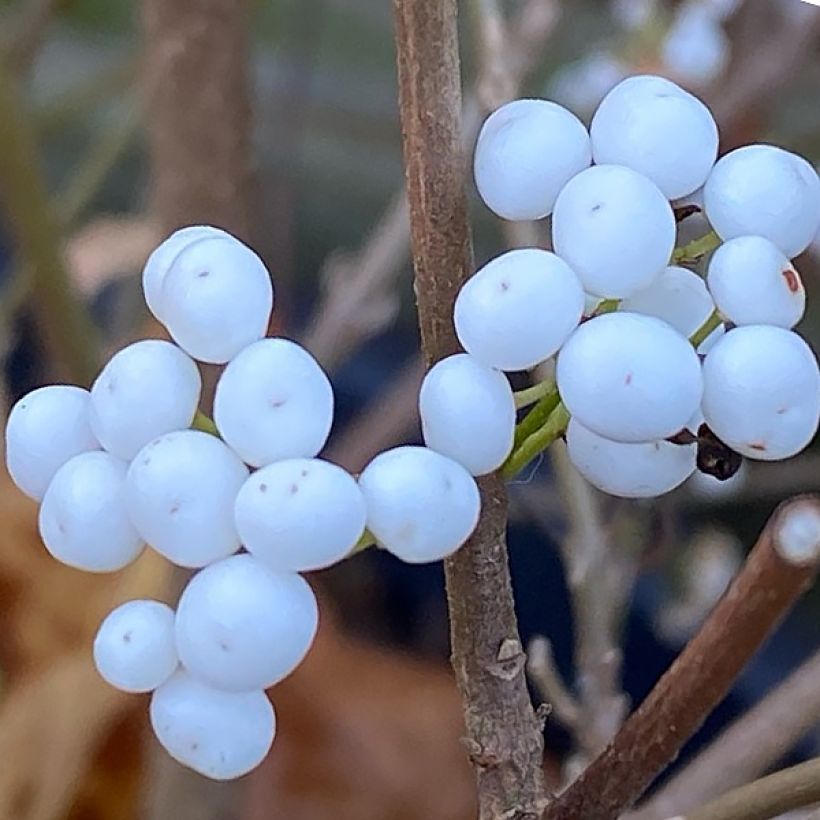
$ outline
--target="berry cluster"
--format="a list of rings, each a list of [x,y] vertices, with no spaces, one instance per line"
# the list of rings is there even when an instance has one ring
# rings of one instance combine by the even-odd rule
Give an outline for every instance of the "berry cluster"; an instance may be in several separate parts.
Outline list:
[[[571,461],[592,484],[612,494],[630,497],[658,496],[683,483],[699,466],[725,478],[742,456],[765,460],[787,459],[806,447],[816,433],[820,411],[820,376],[814,353],[792,329],[804,315],[805,291],[791,260],[807,248],[820,228],[820,178],[807,160],[771,145],[749,145],[718,159],[718,129],[708,108],[694,96],[661,77],[638,76],[622,81],[603,98],[588,131],[572,113],[554,103],[537,99],[516,100],[499,108],[484,123],[476,145],[474,169],[478,192],[491,210],[506,220],[537,220],[552,215],[552,252],[535,248],[512,250],[490,261],[463,286],[454,309],[455,328],[468,356],[460,358],[459,370],[485,368],[482,381],[473,378],[469,405],[482,420],[475,428],[452,416],[448,436],[456,437],[455,425],[464,429],[462,446],[480,437],[480,452],[501,455],[513,435],[508,406],[500,407],[494,373],[530,369],[554,357],[557,393],[546,395],[548,415],[526,431],[546,443],[565,431]],[[678,219],[701,208],[713,232],[677,250]],[[538,450],[539,440],[526,447],[523,420],[509,464],[519,467]],[[697,262],[712,251],[704,277],[683,264]]]
[[[270,275],[254,252],[223,230],[195,226],[174,233],[150,257],[142,274],[146,302],[175,341],[143,340],[118,351],[104,367],[89,391],[65,384],[42,387],[23,397],[12,409],[5,432],[9,474],[24,493],[41,502],[38,525],[45,547],[62,563],[91,572],[115,572],[137,559],[147,544],[174,564],[199,570],[183,590],[175,611],[160,601],[132,600],[111,612],[99,628],[93,655],[102,678],[125,692],[153,692],[149,713],[157,737],[174,759],[214,779],[238,778],[266,756],[275,735],[275,714],[264,690],[285,678],[307,654],[318,627],[318,607],[313,591],[299,573],[327,567],[372,540],[411,563],[437,560],[453,552],[469,537],[478,519],[480,503],[476,481],[462,465],[425,447],[400,447],[381,454],[357,478],[317,456],[329,436],[334,408],[333,390],[326,375],[307,350],[284,338],[264,338],[274,302]],[[225,365],[215,389],[213,422],[198,411],[202,381],[195,360]],[[511,397],[504,376],[492,374]]]

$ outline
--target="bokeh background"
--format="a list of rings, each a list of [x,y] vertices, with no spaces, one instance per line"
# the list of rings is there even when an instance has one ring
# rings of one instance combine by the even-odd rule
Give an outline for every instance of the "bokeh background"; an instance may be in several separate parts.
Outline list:
[[[277,300],[273,330],[303,341],[331,373],[339,408],[327,456],[355,471],[388,445],[418,440],[416,393],[420,378],[397,106],[390,2],[376,0],[5,0],[0,5],[0,404],[3,414],[23,392],[55,379],[88,385],[104,356],[138,337],[161,334],[142,304],[139,274],[150,250],[175,227],[200,222],[219,224],[252,243],[271,268]],[[374,549],[312,578],[323,606],[320,636],[305,665],[272,692],[281,727],[270,758],[256,773],[234,784],[211,784],[169,761],[147,730],[147,698],[117,694],[96,677],[89,652],[96,627],[112,605],[139,595],[173,601],[183,579],[150,553],[117,576],[89,576],[55,564],[37,540],[35,508],[0,475],[0,820],[467,820],[474,815],[472,780],[461,745],[459,701],[447,665],[448,639],[441,567],[406,567]],[[788,464],[749,464],[727,484],[699,477],[653,504],[603,499],[578,481],[560,449],[511,487],[510,551],[522,637],[548,636],[554,661],[534,671],[533,699],[556,693],[556,680],[543,681],[544,667],[578,695],[583,712],[603,739],[624,711],[646,693],[719,596],[773,506],[794,493],[820,489],[820,451],[816,445]],[[773,141],[820,163],[820,9],[795,0],[462,0],[464,123],[467,150],[484,115],[512,95],[548,96],[588,119],[602,95],[624,75],[662,73],[699,94],[712,106],[721,127],[723,151],[746,142]],[[810,593],[750,667],[683,757],[683,762],[808,659],[798,721],[771,763],[820,752],[819,597]],[[480,205],[469,179],[477,263],[516,243],[549,242],[548,224],[505,229]],[[576,766],[570,713],[559,708],[547,721],[547,771],[556,785]],[[820,332],[820,241],[798,261],[811,301],[800,330],[817,350]],[[565,569],[592,543],[594,594],[580,608],[569,600]],[[608,690],[595,700],[583,687],[590,662],[581,645],[611,672]],[[696,215],[681,226],[684,239],[708,230]]]

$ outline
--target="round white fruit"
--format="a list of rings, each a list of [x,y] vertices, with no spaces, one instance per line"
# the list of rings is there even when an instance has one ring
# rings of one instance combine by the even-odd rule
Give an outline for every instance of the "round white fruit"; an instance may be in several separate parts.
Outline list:
[[[173,344],[162,340],[150,339],[134,343],[116,353],[102,370],[92,386],[89,418],[92,431],[106,450],[125,460],[131,460],[141,448],[160,435],[189,427],[195,415],[201,391],[201,377],[193,360]]]
[[[569,424],[566,436],[569,457],[578,470],[592,485],[611,495],[629,498],[646,498],[660,496],[681,485],[696,470],[697,444],[679,445],[663,440],[639,443],[616,442],[600,436],[582,425],[577,419],[573,418]]]
[[[752,325],[734,329],[716,344],[704,361],[704,388],[703,409],[706,422],[715,434],[732,449],[752,459],[779,460],[793,456],[808,445],[816,433],[820,411],[820,376],[816,359],[810,348],[797,334],[779,327]]]
[[[454,310],[454,320],[457,334],[463,347],[485,366],[507,371],[526,370],[554,355],[580,321],[584,305],[584,293],[579,279],[563,260],[554,254],[540,249],[529,248],[509,251],[490,261],[463,285],[457,297]]]
[[[152,691],[169,679],[178,666],[174,634],[174,612],[168,605],[154,600],[132,600],[114,609],[102,622],[94,641],[93,652],[95,664],[102,678],[116,688],[126,692],[137,693]]]
[[[469,354],[455,354],[437,363],[424,377],[419,396],[419,408],[424,440],[427,447],[458,462],[475,476],[491,473],[502,465],[512,449],[516,414],[515,402],[510,384],[503,373],[482,364]]]
[[[458,463],[427,448],[412,446],[404,446],[385,451],[372,460],[361,474],[359,483],[365,498],[367,510],[367,526],[382,546],[407,563],[421,563],[439,560],[455,552],[471,535],[477,524],[480,512],[480,498],[478,488],[472,476]]]
[[[621,302],[620,310],[652,316],[663,320],[688,339],[703,325],[713,312],[715,305],[703,279],[691,270],[676,266],[670,266],[647,288],[637,292]],[[699,352],[704,353],[725,333],[725,328],[721,323],[698,348]]]
[[[70,385],[51,385],[33,390],[16,402],[9,415],[5,433],[7,469],[14,483],[27,495],[40,501],[57,470],[71,458],[83,452],[99,449],[100,445],[89,426],[89,394],[87,390]]]
[[[680,5],[674,20],[661,46],[661,60],[670,74],[685,84],[701,87],[713,81],[723,73],[731,55],[730,42],[721,24],[719,11],[698,0],[691,0]]]
[[[246,549],[272,569],[283,572],[308,571],[330,566],[348,555],[355,546],[364,531],[366,516],[364,498],[354,478],[339,466],[317,459],[290,459],[272,464],[253,473],[238,493],[235,504],[235,518],[237,530]]]
[[[718,144],[718,129],[710,112],[701,101],[663,77],[641,75],[625,79],[609,92],[601,103],[592,121],[590,132],[595,163],[627,166],[652,180],[668,199],[676,199],[689,194],[702,186],[717,158]]]
[[[758,236],[744,236],[728,240],[715,251],[710,260],[708,270],[708,286],[721,314],[736,325],[768,324],[790,329],[802,319],[805,309],[806,295],[800,276],[786,256],[768,239]]]
[[[600,165],[585,170],[572,179],[560,193],[554,210],[552,231],[554,248],[580,278],[585,292],[608,298],[622,298],[650,285],[668,264],[675,243],[676,229],[673,211],[669,203],[657,186],[644,176],[626,167],[613,165]]]
[[[697,355],[688,340],[666,323],[653,317],[633,313],[617,312],[596,317],[582,324],[565,345],[558,357],[556,375],[560,395],[571,415],[576,416],[583,425],[599,435],[621,442],[648,442],[666,438],[682,430],[700,403],[702,392],[701,366]]]
[[[521,99],[503,105],[489,116],[481,128],[475,149],[474,166],[475,181],[480,195],[489,208],[503,218],[511,220],[533,220],[543,218],[551,212],[560,189],[576,174],[590,165],[591,157],[589,136],[584,126],[572,113],[555,103],[536,99]]]
[[[249,474],[247,467],[229,447],[213,435],[195,430],[184,430],[163,435],[145,446],[135,457],[128,470],[126,484],[126,500],[130,518],[145,541],[173,563],[186,567],[201,567],[232,554],[240,547],[240,540],[234,524],[233,508],[237,494]]]
[[[298,344],[284,338],[267,338],[248,346],[229,363],[218,382],[214,402],[214,420],[223,438],[247,464],[258,467],[283,459],[315,457],[324,445],[330,432],[333,415],[333,391],[327,376],[313,357]]]
[[[180,660],[190,673],[208,684],[227,691],[247,691],[266,688],[280,681],[294,670],[310,649],[318,626],[318,610],[315,596],[306,581],[295,573],[276,573],[252,555],[242,553],[212,564],[193,577],[180,597],[176,619],[176,639]]]
[[[163,322],[162,300],[161,295],[163,283],[167,273],[177,255],[188,246],[198,241],[219,236],[226,237],[230,235],[218,228],[208,226],[187,226],[176,231],[166,238],[149,256],[144,267],[142,277],[143,290],[146,303],[153,315]]]
[[[119,570],[134,561],[142,551],[144,543],[128,517],[125,501],[125,478],[127,467],[125,462],[105,452],[93,451],[80,454],[67,461],[56,473],[43,498],[39,513],[39,530],[46,548],[58,560],[70,566],[92,572],[109,572]]]
[[[199,681],[184,671],[179,671],[153,694],[150,707],[151,724],[159,742],[174,759],[202,775],[215,780],[228,780],[240,777],[258,766],[269,752],[275,735],[276,723],[273,707],[263,691],[239,693],[221,691]]]
[[[726,240],[741,236],[761,236],[771,240],[788,258],[793,258],[808,247],[820,227],[820,180],[815,170],[805,159],[775,146],[756,144],[736,149],[725,155],[717,162],[704,187],[704,200],[707,217],[720,237]]]
[[[248,345],[266,335],[273,304],[273,291],[270,275],[262,261],[252,250],[236,239],[227,235],[194,242],[182,249],[173,260],[163,281],[161,293],[163,321],[175,341],[194,358],[204,362],[224,364]]]

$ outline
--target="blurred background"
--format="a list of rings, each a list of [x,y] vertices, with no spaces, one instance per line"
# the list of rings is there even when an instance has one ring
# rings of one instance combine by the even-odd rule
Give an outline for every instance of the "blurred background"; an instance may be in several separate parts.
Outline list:
[[[2,411],[32,387],[59,379],[88,386],[105,355],[138,337],[161,334],[141,302],[140,272],[147,255],[173,228],[207,222],[229,229],[256,247],[273,273],[277,302],[273,331],[301,340],[328,369],[337,392],[338,413],[327,457],[357,472],[378,450],[419,438],[415,401],[420,377],[396,95],[391,7],[385,0],[1,0],[0,5],[0,350],[3,358]],[[467,820],[474,816],[473,781],[460,742],[460,707],[449,669],[446,610],[440,566],[409,567],[374,549],[312,578],[322,605],[322,628],[307,663],[272,692],[281,727],[269,760],[237,784],[212,784],[178,767],[158,748],[148,729],[147,698],[116,693],[97,678],[91,659],[92,635],[109,608],[130,597],[149,596],[172,601],[182,579],[152,554],[115,577],[85,575],[52,562],[38,540],[35,509],[2,474],[0,478],[0,820],[423,820]],[[748,464],[726,484],[701,476],[656,503],[623,502],[597,495],[573,473],[560,447],[510,488],[510,552],[522,637],[532,648],[532,693],[556,706],[546,722],[547,772],[556,787],[613,733],[629,705],[641,700],[724,589],[771,510],[791,494],[820,489],[820,447],[784,464]],[[820,8],[793,0],[463,0],[464,139],[468,150],[485,113],[515,95],[547,96],[587,119],[607,90],[629,73],[663,73],[706,99],[720,122],[723,151],[746,142],[772,141],[820,163]],[[783,761],[820,753],[820,596],[809,593],[678,762],[677,802],[645,808],[644,819],[677,813],[685,801],[715,794],[717,776],[749,778]],[[469,179],[477,264],[517,243],[549,242],[546,223],[510,232],[477,202]],[[797,263],[810,295],[820,292],[820,239]],[[816,349],[820,340],[820,298],[811,300],[800,331]],[[709,230],[697,214],[681,224],[682,242]],[[699,750],[717,739],[710,767],[686,768]],[[731,735],[720,732],[768,695]],[[742,774],[729,770],[739,754],[746,760]],[[661,797],[673,794],[676,781],[658,786]]]

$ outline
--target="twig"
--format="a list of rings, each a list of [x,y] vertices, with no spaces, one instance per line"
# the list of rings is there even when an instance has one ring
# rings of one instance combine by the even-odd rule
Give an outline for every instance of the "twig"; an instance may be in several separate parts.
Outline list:
[[[727,793],[713,802],[687,815],[673,820],[768,820],[789,811],[812,806],[820,802],[820,757],[765,777]]]
[[[451,629],[452,664],[464,704],[467,748],[477,773],[480,820],[538,818],[545,804],[542,768],[543,741],[539,724],[530,702],[524,674],[525,660],[517,630],[505,543],[506,495],[498,475],[481,479],[482,513],[476,532],[464,547],[445,562]],[[465,166],[460,127],[461,99],[456,0],[394,0],[400,107],[423,356],[427,365],[459,349],[452,324],[452,309],[458,289],[471,272],[473,264],[465,188]]]
[[[0,195],[15,235],[20,268],[30,280],[34,297],[32,304],[49,363],[57,378],[84,383],[88,383],[97,371],[99,346],[97,332],[82,303],[74,293],[63,264],[57,220],[51,208],[29,117],[19,100],[13,83],[4,65],[0,62],[0,161]]]
[[[581,761],[588,760],[610,741],[626,716],[630,704],[621,687],[622,652],[620,646],[620,627],[638,570],[638,558],[627,545],[612,542],[605,531],[601,519],[598,501],[591,486],[584,480],[571,463],[562,442],[551,449],[552,463],[557,485],[565,506],[570,528],[560,547],[571,599],[574,625],[576,686],[579,715],[575,736]]]
[[[574,732],[578,729],[580,711],[576,700],[566,686],[556,666],[551,645],[548,639],[538,636],[532,639],[527,649],[527,672],[530,679],[550,705],[553,712],[564,726]]]
[[[758,704],[740,717],[690,763],[670,780],[637,811],[631,815],[631,820],[658,820],[693,809],[698,805],[763,774],[767,768],[785,755],[791,747],[815,725],[820,717],[820,652],[817,652]]]
[[[812,583],[820,554],[820,496],[805,496],[783,503],[774,513],[737,577],[700,629],[638,709],[628,719],[614,739],[571,786],[548,807],[544,820],[580,820],[585,817],[608,820],[633,805],[658,774],[665,768],[729,690],[739,672],[801,594]]]

